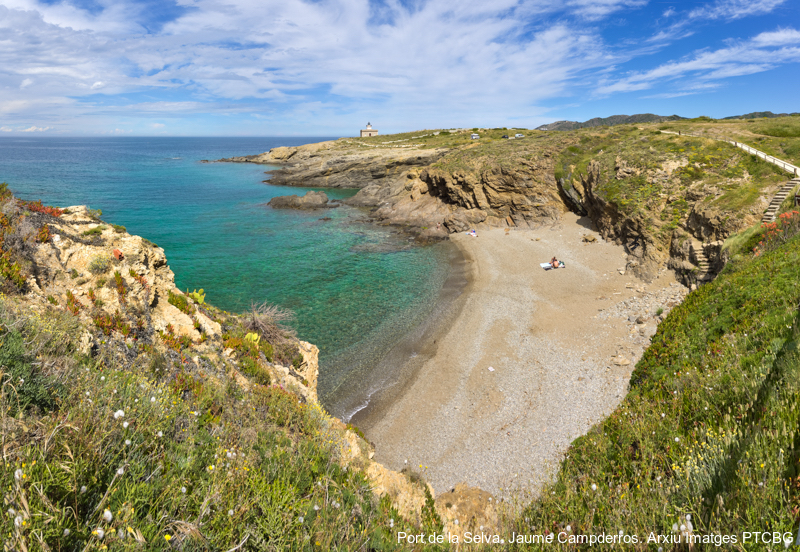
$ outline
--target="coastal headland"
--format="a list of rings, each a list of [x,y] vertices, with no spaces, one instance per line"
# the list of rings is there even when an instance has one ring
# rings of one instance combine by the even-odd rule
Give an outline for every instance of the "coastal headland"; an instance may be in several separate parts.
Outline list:
[[[693,125],[700,136],[661,134],[662,122],[561,132],[532,131],[520,139],[504,140],[505,129],[482,129],[479,140],[471,140],[469,132],[427,131],[370,139],[342,139],[225,160],[272,165],[270,184],[360,188],[348,204],[365,207],[376,223],[397,225],[426,239],[451,238],[465,257],[467,283],[459,297],[450,296],[422,330],[405,339],[387,357],[397,375],[393,386],[374,392],[350,421],[362,427],[376,447],[376,458],[391,468],[420,470],[439,494],[464,481],[501,496],[535,491],[551,477],[570,442],[608,415],[625,396],[631,372],[661,320],[695,286],[712,278],[724,266],[723,239],[755,222],[781,179],[776,172],[752,166],[736,149],[715,140],[721,131],[747,132],[740,126]],[[566,263],[566,269],[544,271],[539,265],[555,256]],[[465,232],[477,228],[477,239]]]

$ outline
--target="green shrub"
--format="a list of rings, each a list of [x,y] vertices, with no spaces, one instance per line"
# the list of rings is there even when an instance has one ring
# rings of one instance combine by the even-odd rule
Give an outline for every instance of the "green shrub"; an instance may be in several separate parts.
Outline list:
[[[105,226],[100,225],[83,232],[82,235],[87,237],[98,236],[102,234],[105,229]]]
[[[168,293],[168,303],[178,308],[182,312],[188,315],[192,315],[195,311],[194,307],[190,305],[185,295],[178,293],[174,293],[170,290]]]
[[[102,255],[98,255],[93,258],[88,265],[88,269],[92,274],[97,275],[104,274],[111,268],[112,262],[110,257]]]
[[[54,409],[57,403],[57,399],[63,387],[41,373],[41,363],[33,364],[33,359],[26,353],[23,336],[17,331],[3,333],[0,337],[0,369],[3,399],[12,417],[33,407],[45,412]]]
[[[111,224],[112,229],[117,233],[125,233],[126,231],[126,227],[121,225]]]

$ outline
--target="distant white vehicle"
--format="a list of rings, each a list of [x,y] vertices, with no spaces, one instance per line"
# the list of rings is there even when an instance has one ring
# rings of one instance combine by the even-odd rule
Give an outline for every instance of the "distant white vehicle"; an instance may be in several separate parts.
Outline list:
[[[515,138],[520,138],[524,137],[524,135],[519,133],[517,133],[516,135],[515,133]]]
[[[471,135],[471,139],[478,139],[480,138],[479,134],[475,133],[472,133]]]

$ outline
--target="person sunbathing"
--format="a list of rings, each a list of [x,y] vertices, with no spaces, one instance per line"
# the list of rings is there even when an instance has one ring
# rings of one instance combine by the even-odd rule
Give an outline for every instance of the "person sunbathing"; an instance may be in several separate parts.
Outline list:
[[[550,265],[551,263],[552,268],[559,268],[559,261],[555,258],[557,257],[553,257],[551,260]]]

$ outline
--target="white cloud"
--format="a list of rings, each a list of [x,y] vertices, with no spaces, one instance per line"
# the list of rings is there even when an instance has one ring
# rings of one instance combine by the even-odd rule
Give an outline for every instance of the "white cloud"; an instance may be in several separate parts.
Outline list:
[[[160,129],[165,127],[165,124],[161,123],[153,123],[152,122],[151,127],[155,129]]]
[[[25,78],[21,83],[19,87],[21,90],[26,88],[32,84],[33,84],[33,80],[29,78]]]
[[[2,126],[1,128],[0,126],[0,131],[5,132],[11,132],[14,130],[10,127],[6,126]]]
[[[28,128],[22,129],[21,128],[20,132],[42,132],[46,131],[50,129],[50,127],[38,127],[34,125]]]
[[[773,11],[778,7],[784,4],[787,0],[720,0],[713,5],[700,7],[693,10],[689,13],[689,17],[693,19],[727,19],[732,20],[755,15],[759,15],[769,13]]]
[[[800,43],[800,32],[793,29],[784,29],[778,31],[760,34],[750,40],[717,50],[702,50],[681,60],[667,63],[650,70],[631,74],[624,78],[614,81],[610,79],[598,86],[597,94],[602,96],[614,93],[635,91],[667,86],[674,86],[678,88],[681,96],[685,92],[693,93],[705,90],[702,84],[729,78],[753,74],[769,70],[783,64],[800,62],[800,47],[788,45]],[[671,91],[664,94],[674,94]]]

